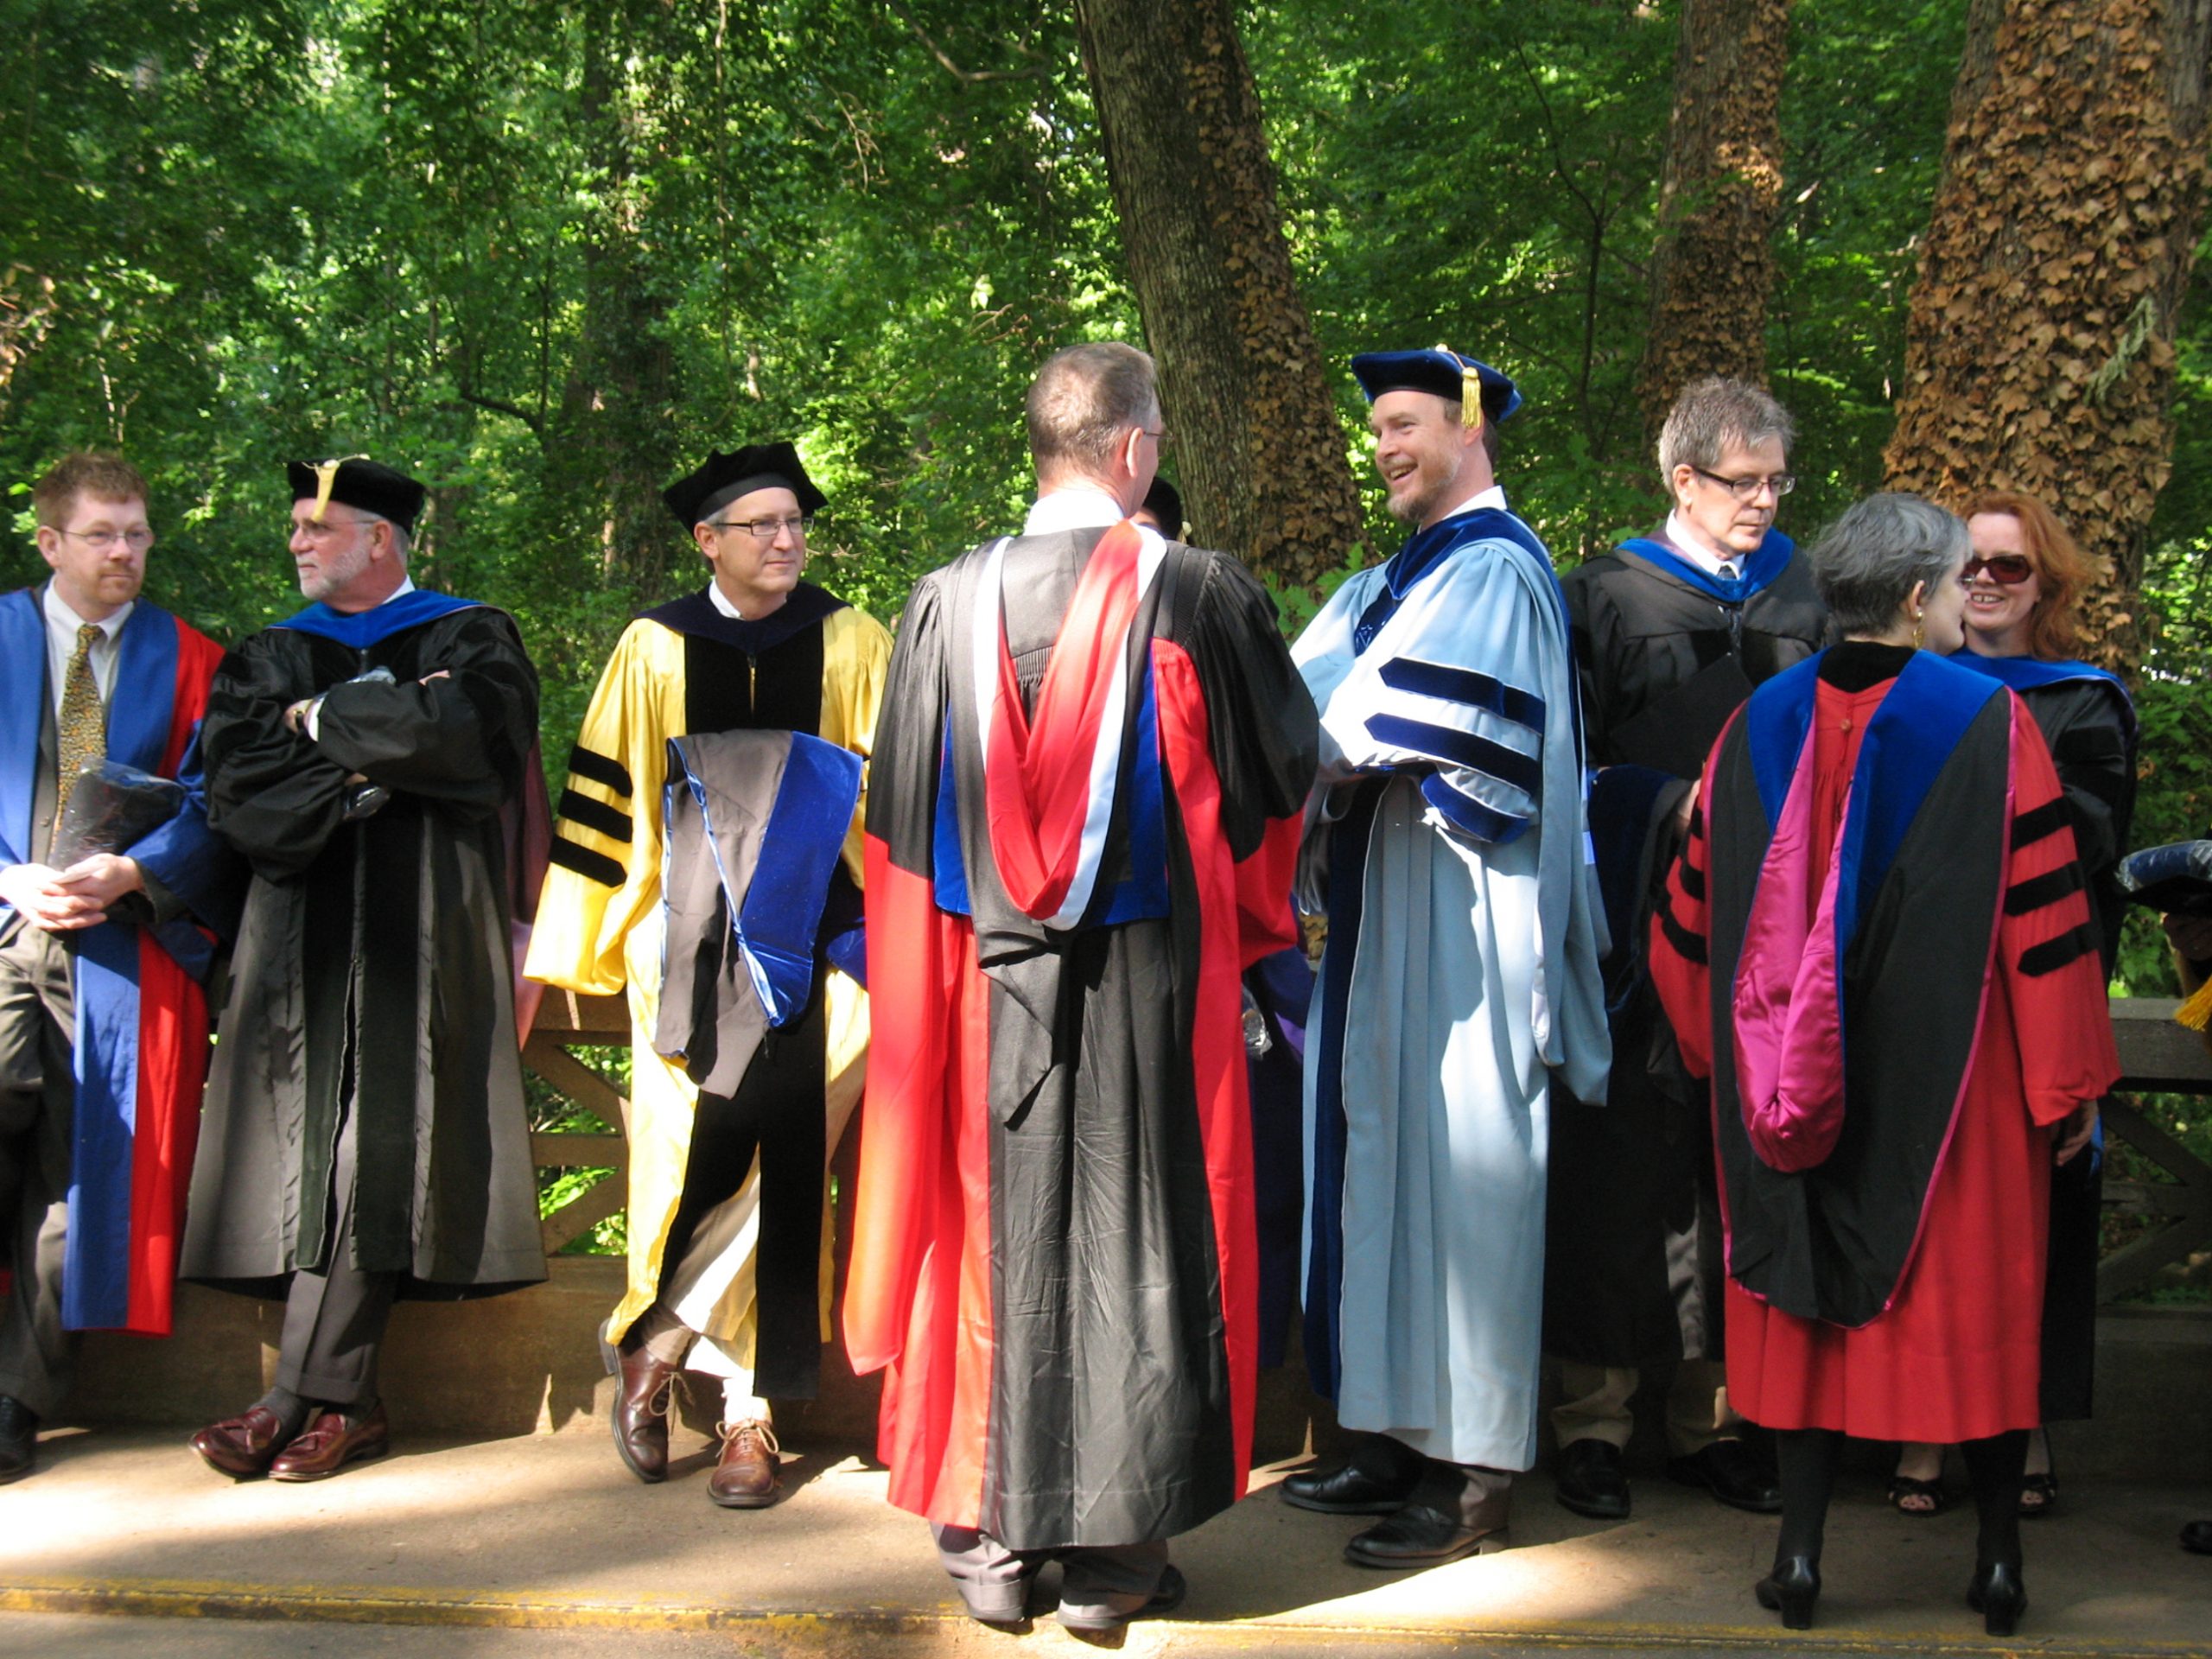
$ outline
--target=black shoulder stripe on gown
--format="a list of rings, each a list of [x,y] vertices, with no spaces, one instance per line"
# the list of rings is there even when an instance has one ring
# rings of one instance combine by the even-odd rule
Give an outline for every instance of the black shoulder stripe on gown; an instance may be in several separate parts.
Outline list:
[[[549,855],[551,862],[569,869],[586,879],[612,888],[620,887],[625,878],[624,868],[614,859],[580,845],[556,834],[551,843]]]
[[[632,794],[632,781],[627,769],[613,758],[579,745],[572,746],[568,766],[572,773],[588,779],[626,797]]]
[[[2018,969],[2026,976],[2036,977],[2060,969],[2079,957],[2097,950],[2096,931],[2085,922],[2056,937],[2029,948],[2021,954]]]
[[[2017,882],[2007,889],[2005,900],[2005,914],[2017,917],[2057,902],[2084,888],[2084,880],[2078,862],[2070,861],[2040,875]]]

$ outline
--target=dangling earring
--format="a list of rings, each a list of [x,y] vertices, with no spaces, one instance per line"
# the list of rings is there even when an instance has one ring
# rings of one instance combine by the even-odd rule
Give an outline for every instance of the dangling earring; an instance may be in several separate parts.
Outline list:
[[[1917,652],[1924,647],[1924,627],[1923,613],[1916,613],[1914,620],[1913,639],[1913,649]]]

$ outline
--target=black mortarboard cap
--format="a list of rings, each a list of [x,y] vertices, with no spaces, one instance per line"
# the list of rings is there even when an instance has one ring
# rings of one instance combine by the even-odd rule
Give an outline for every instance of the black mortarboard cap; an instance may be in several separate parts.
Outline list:
[[[1486,418],[1503,424],[1521,407],[1522,400],[1513,380],[1496,368],[1442,346],[1432,349],[1364,353],[1352,359],[1352,370],[1370,403],[1389,391],[1411,390],[1427,392],[1467,405],[1466,382],[1475,380],[1480,386],[1479,406]]]
[[[390,520],[410,535],[427,497],[426,486],[404,474],[360,454],[314,462],[293,461],[286,465],[293,500],[313,499],[316,503],[314,518],[319,521],[331,502],[349,505]]]
[[[1159,523],[1166,539],[1179,542],[1183,537],[1185,524],[1183,505],[1179,491],[1166,478],[1156,474],[1142,504],[1143,510],[1149,512]]]
[[[803,514],[812,515],[826,505],[826,498],[810,480],[792,442],[779,442],[746,446],[733,453],[712,452],[707,462],[664,489],[663,499],[686,532],[729,502],[759,489],[780,486],[792,490]]]

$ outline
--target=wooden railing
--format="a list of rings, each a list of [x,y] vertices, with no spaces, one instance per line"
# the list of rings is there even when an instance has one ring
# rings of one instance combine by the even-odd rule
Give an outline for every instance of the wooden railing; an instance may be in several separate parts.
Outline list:
[[[2171,1265],[2212,1247],[2212,1169],[2129,1103],[2109,1103],[2105,1115],[2108,1138],[2123,1141],[2172,1179],[2162,1181],[2107,1179],[2107,1206],[2145,1223],[2145,1230],[2102,1262],[2099,1274],[2100,1300],[2110,1302],[2150,1286]],[[569,1052],[570,1046],[627,1046],[630,1031],[623,999],[584,997],[548,991],[524,1056],[524,1065],[567,1098],[627,1131],[628,1102],[613,1085]],[[2174,1024],[2172,999],[2116,999],[2111,1006],[2124,1071],[2121,1090],[2212,1096],[2212,1056],[2200,1037]],[[532,1137],[536,1162],[543,1168],[607,1168],[613,1172],[576,1195],[543,1221],[545,1248],[551,1254],[623,1209],[629,1151],[625,1134],[545,1133]]]
[[[2108,1102],[2104,1113],[2107,1141],[2123,1141],[2167,1175],[2171,1180],[2123,1180],[2107,1173],[2104,1191],[2107,1208],[2147,1223],[2145,1230],[2100,1262],[2099,1300],[2109,1303],[2148,1287],[2170,1267],[2212,1247],[2212,1169],[2126,1100]],[[2120,1091],[2212,1095],[2212,1054],[2201,1036],[2174,1023],[2174,998],[2116,998],[2111,1007],[2123,1070]]]
[[[525,1067],[575,1104],[587,1109],[606,1123],[620,1127],[620,1133],[537,1133],[532,1138],[534,1160],[540,1168],[606,1168],[612,1171],[542,1219],[543,1246],[550,1255],[624,1209],[626,1198],[628,1160],[628,1100],[611,1084],[570,1052],[571,1046],[629,1046],[630,1027],[626,1002],[622,997],[588,997],[549,988],[544,995],[522,1058]]]

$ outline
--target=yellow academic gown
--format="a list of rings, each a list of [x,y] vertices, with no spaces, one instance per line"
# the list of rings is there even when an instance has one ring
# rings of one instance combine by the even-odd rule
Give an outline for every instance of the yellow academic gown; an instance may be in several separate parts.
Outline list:
[[[627,1282],[605,1333],[614,1343],[653,1302],[662,1282],[664,1248],[681,1200],[697,1091],[682,1066],[653,1052],[663,962],[663,791],[671,737],[742,728],[804,731],[868,757],[893,640],[880,622],[804,582],[778,611],[758,621],[739,621],[717,610],[704,590],[639,617],[622,634],[594,694],[577,740],[524,970],[531,977],[584,995],[626,993],[632,1032]],[[823,963],[826,1042],[825,1145],[832,1154],[862,1090],[868,1041],[868,995],[855,981]],[[756,1337],[754,1276],[748,1259],[701,1332],[740,1363],[752,1367]],[[844,868],[856,886],[862,878],[861,810],[856,810],[843,847]],[[830,1211],[823,1205],[823,1339],[830,1334]],[[760,1214],[756,1201],[741,1247],[751,1256]],[[758,1190],[757,1155],[747,1190]]]

